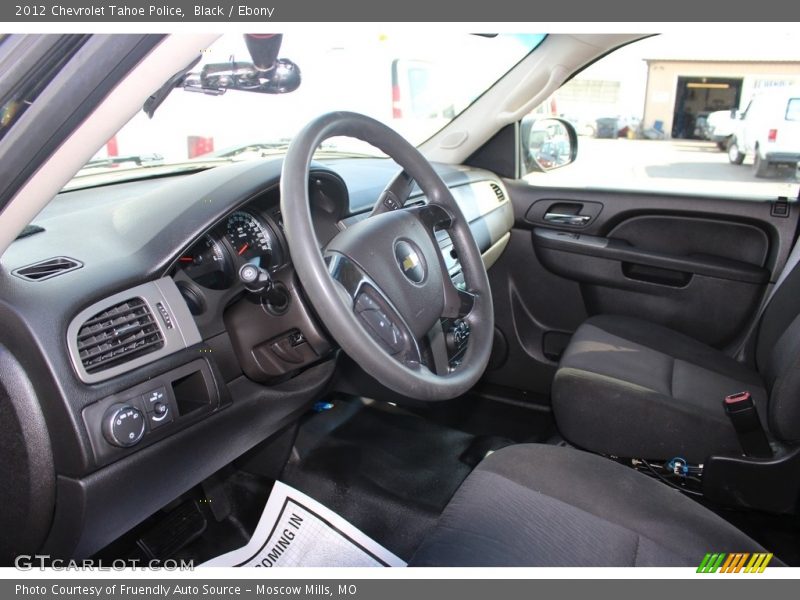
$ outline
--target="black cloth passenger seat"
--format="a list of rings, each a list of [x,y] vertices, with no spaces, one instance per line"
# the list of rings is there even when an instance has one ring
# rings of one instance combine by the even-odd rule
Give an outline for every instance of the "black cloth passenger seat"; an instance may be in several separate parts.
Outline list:
[[[800,443],[800,267],[795,266],[773,295],[762,315],[755,334],[754,369],[737,361],[718,350],[676,331],[639,319],[624,316],[604,315],[591,317],[578,328],[561,359],[552,388],[552,403],[557,426],[564,438],[579,447],[608,455],[666,460],[678,456],[699,464],[712,454],[741,454],[736,434],[722,407],[722,401],[728,395],[743,391],[750,391],[769,438],[790,445]]]

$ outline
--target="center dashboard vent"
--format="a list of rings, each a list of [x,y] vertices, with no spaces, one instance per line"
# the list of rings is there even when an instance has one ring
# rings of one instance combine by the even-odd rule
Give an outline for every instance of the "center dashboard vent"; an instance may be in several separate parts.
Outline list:
[[[11,272],[16,276],[29,281],[42,281],[80,268],[84,265],[76,260],[66,257],[56,257],[47,259],[19,268]]]
[[[157,350],[164,346],[164,338],[154,317],[146,302],[139,296],[114,305],[98,313],[83,323],[78,332],[77,339],[77,347],[80,359],[87,373],[92,373],[103,370]]]
[[[492,190],[497,198],[498,202],[504,202],[506,198],[505,194],[501,187],[495,183],[489,183]]]

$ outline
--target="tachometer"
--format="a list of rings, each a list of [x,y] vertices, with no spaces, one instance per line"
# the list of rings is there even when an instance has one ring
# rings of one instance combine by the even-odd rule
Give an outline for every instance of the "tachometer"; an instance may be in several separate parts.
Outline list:
[[[183,269],[187,276],[200,285],[212,289],[224,289],[230,286],[234,278],[233,267],[229,255],[222,243],[207,233],[186,253],[178,259],[179,267]]]
[[[274,235],[267,225],[263,224],[252,214],[243,211],[239,211],[232,214],[227,221],[227,238],[236,253],[244,260],[250,262],[257,258],[260,266],[267,268],[275,245]]]

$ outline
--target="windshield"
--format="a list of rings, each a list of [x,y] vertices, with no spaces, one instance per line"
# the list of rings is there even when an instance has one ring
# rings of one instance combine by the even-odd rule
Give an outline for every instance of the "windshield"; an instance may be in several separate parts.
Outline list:
[[[301,85],[292,93],[268,94],[229,89],[221,96],[175,88],[156,110],[152,119],[141,111],[111,139],[75,177],[68,187],[81,187],[133,170],[169,172],[171,167],[187,169],[235,160],[244,160],[283,153],[294,135],[311,119],[329,111],[346,110],[366,114],[394,128],[415,146],[426,140],[454,118],[542,41],[545,35],[474,35],[438,32],[429,34],[358,34],[352,33],[306,36],[291,34],[283,36],[279,57],[291,60],[301,71]],[[211,47],[202,50],[202,61],[191,70],[196,74],[206,65],[252,60],[242,35],[221,36]],[[335,138],[325,142],[318,153],[330,155],[381,156],[377,149],[353,139]]]

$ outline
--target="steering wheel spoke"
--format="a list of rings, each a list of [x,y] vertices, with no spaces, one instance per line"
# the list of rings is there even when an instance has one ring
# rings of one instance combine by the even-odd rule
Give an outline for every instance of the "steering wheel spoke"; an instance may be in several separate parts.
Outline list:
[[[458,287],[448,278],[444,285],[445,291],[445,304],[442,316],[445,318],[456,319],[464,318],[472,311],[475,304],[476,297],[474,293],[465,290]]]
[[[376,282],[362,269],[345,255],[330,251],[325,257],[331,275],[340,285],[343,297],[360,323],[369,334],[387,353],[405,364],[420,364],[421,354],[418,343],[405,320]]]
[[[435,238],[435,231],[448,230],[454,225],[454,218],[441,204],[428,202],[430,203],[406,209],[413,213]]]
[[[442,281],[444,300],[444,305],[441,317],[454,319],[463,317],[471,312],[475,304],[475,294],[467,290],[464,282],[457,284],[453,282],[449,267],[442,252],[438,252],[437,257],[440,268],[443,274]],[[437,204],[427,204],[422,206],[409,209],[423,224],[432,241],[438,249],[440,245],[439,232],[447,232],[447,235],[454,224],[454,220],[445,208]]]

